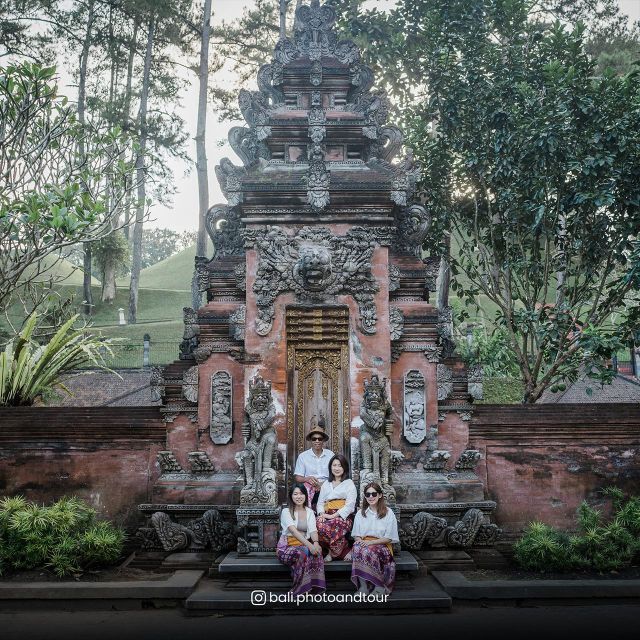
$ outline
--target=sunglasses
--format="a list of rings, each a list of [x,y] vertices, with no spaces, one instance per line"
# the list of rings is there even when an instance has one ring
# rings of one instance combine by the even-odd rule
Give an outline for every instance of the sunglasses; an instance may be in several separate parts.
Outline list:
[[[378,496],[378,492],[376,491],[372,491],[374,492],[366,492],[365,495],[367,497],[374,497]]]
[[[312,437],[311,440],[313,442],[320,442],[324,440],[322,437]]]

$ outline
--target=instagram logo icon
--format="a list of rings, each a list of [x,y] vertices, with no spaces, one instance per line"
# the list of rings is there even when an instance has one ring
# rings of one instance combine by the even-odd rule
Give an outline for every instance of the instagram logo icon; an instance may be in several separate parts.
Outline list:
[[[251,604],[255,606],[261,606],[265,605],[267,600],[266,596],[266,592],[262,590],[255,590],[251,592],[250,597]]]

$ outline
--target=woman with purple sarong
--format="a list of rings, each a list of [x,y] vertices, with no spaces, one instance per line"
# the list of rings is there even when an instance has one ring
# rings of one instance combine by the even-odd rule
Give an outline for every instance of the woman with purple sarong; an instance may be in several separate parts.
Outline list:
[[[319,536],[319,541],[326,555],[324,559],[326,563],[335,560],[351,560],[350,546],[346,538],[353,526],[353,513],[356,507],[357,491],[353,481],[348,477],[349,471],[348,462],[344,456],[339,454],[333,456],[329,463],[329,479],[322,485],[317,504],[317,524]]]
[[[300,595],[312,590],[324,590],[326,586],[322,550],[319,544],[315,516],[313,512],[308,506],[308,495],[304,484],[294,483],[289,493],[289,506],[283,509],[281,515],[282,534],[277,545],[277,556],[280,561],[291,568],[293,584],[290,592],[294,595]]]
[[[352,532],[355,541],[352,551],[352,567],[351,580],[361,593],[390,594],[395,584],[395,565],[392,544],[399,542],[397,520],[392,510],[386,506],[381,486],[373,481],[365,486],[361,510],[356,515]]]

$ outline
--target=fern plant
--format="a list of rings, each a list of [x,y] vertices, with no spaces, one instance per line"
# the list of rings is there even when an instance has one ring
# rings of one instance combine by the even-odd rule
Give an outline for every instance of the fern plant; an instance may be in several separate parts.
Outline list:
[[[613,516],[605,521],[600,511],[583,502],[579,507],[577,513],[577,532],[570,536],[543,523],[535,522],[528,527],[514,548],[515,560],[525,569],[540,571],[596,570],[600,572],[617,570],[628,566],[634,557],[640,550],[640,496],[632,496],[628,498],[617,488],[610,488],[602,492],[613,499]]]
[[[80,329],[74,329],[73,325],[79,315],[74,316],[62,325],[46,345],[40,345],[32,339],[39,318],[34,312],[28,319],[19,335],[9,342],[4,351],[0,353],[0,406],[17,406],[32,405],[36,398],[57,388],[61,388],[69,393],[68,389],[60,382],[60,376],[67,371],[89,364],[97,368],[110,371],[105,365],[104,353],[111,355],[109,344],[93,336],[87,335]]]
[[[108,522],[97,521],[95,510],[75,497],[66,497],[49,506],[41,506],[18,497],[0,499],[0,575],[9,570],[48,568],[60,577],[76,573],[90,567],[112,564],[121,556],[125,536],[124,531]]]

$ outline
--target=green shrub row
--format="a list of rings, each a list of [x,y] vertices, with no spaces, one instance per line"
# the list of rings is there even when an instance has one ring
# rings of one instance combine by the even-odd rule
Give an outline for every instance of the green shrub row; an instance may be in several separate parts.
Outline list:
[[[610,488],[604,491],[613,499],[613,512],[611,517],[605,520],[601,512],[591,507],[584,501],[578,509],[577,518],[578,529],[575,534],[566,533],[540,522],[530,524],[514,548],[515,559],[522,568],[539,572],[583,570],[609,571],[622,569],[630,564],[634,556],[640,552],[640,496],[625,497],[618,488]]]
[[[88,568],[112,564],[121,556],[125,535],[124,531],[110,523],[96,520],[96,511],[75,497],[65,497],[49,506],[41,506],[19,496],[0,499],[0,575],[12,570],[50,569],[59,577],[81,572]]]

